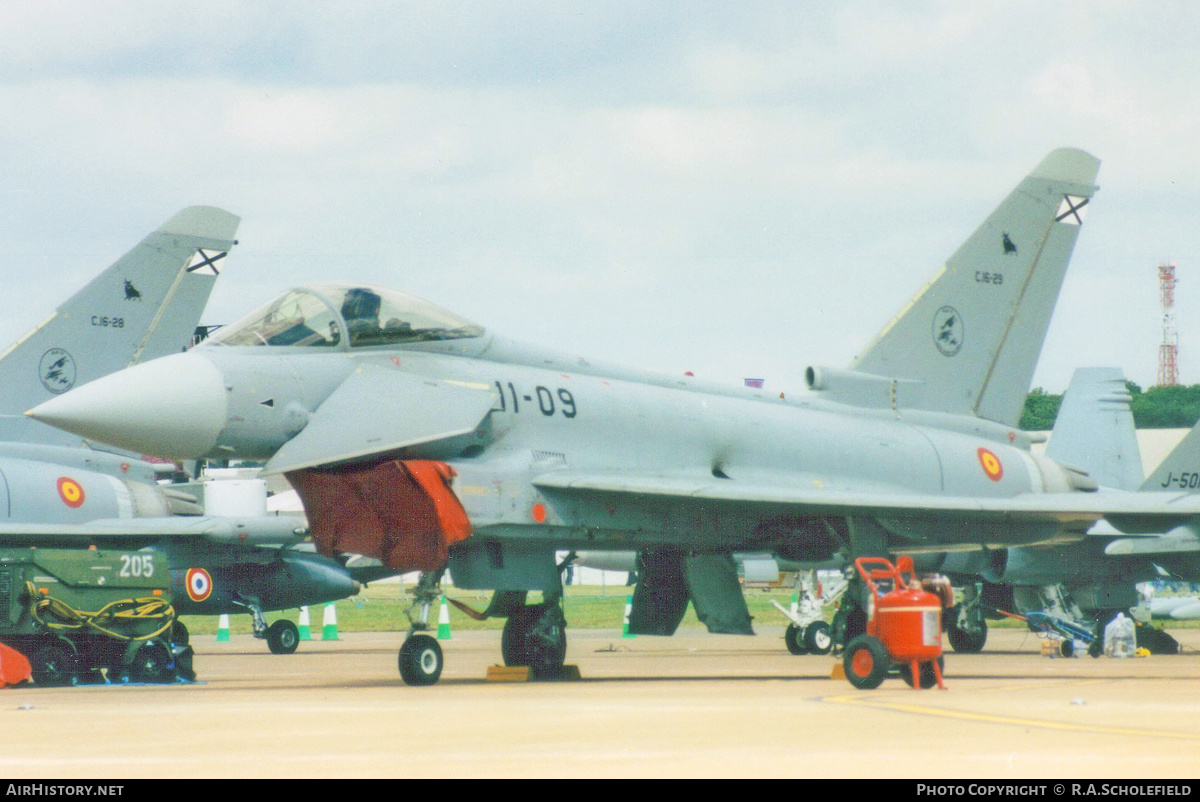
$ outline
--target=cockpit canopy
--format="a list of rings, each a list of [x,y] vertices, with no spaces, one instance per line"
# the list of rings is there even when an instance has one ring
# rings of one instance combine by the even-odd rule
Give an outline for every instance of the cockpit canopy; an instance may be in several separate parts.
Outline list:
[[[402,292],[370,286],[336,283],[324,283],[291,290],[235,323],[220,329],[208,342],[229,346],[285,346],[356,347],[438,341],[481,337],[485,333],[483,328],[432,304]]]

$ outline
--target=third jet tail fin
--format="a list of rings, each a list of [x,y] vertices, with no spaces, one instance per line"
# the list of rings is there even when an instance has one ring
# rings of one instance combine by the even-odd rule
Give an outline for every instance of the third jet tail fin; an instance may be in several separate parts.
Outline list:
[[[930,410],[971,414],[1009,425],[1017,423],[1086,208],[1095,191],[1099,161],[1079,149],[1055,149],[1027,176],[947,262],[944,267],[878,336],[852,367],[858,372],[915,384],[906,406]]]
[[[60,435],[25,418],[22,412],[68,390],[138,362],[184,350],[189,345],[224,258],[233,244],[240,218],[221,209],[197,206],[181,210],[59,307],[52,315],[0,354],[0,439],[59,442]]]
[[[1102,486],[1122,490],[1137,490],[1143,483],[1144,475],[1131,406],[1131,397],[1120,368],[1077,368],[1063,398],[1045,454],[1060,463],[1085,470]]]

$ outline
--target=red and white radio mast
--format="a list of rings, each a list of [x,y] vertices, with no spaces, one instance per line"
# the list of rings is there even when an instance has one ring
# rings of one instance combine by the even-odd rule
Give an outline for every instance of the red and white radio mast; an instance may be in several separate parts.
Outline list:
[[[1175,323],[1174,300],[1174,291],[1176,283],[1175,263],[1159,265],[1158,270],[1160,289],[1160,299],[1163,312],[1162,323],[1162,341],[1159,348],[1158,373],[1158,386],[1175,386],[1179,384],[1178,365],[1178,336]]]

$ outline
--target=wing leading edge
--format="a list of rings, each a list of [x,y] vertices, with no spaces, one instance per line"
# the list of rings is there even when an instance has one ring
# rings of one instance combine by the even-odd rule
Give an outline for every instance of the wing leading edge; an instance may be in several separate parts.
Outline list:
[[[643,500],[690,501],[726,508],[733,511],[757,505],[781,508],[792,514],[804,516],[869,516],[883,518],[957,518],[980,521],[999,519],[1032,523],[1052,523],[1080,532],[1103,517],[1128,534],[1162,530],[1182,524],[1200,514],[1200,494],[1176,493],[1134,493],[1124,492],[1023,494],[1006,498],[869,492],[818,488],[805,481],[774,484],[667,474],[583,473],[561,471],[543,475],[533,480],[536,487],[550,495],[581,497],[598,494],[637,497]]]
[[[306,522],[301,518],[268,515],[248,517],[206,516],[181,516],[99,519],[83,524],[0,523],[0,537],[32,546],[59,543],[78,545],[82,541],[91,542],[118,543],[129,546],[154,543],[163,539],[196,538],[211,542],[235,545],[289,544],[305,539],[308,531]]]

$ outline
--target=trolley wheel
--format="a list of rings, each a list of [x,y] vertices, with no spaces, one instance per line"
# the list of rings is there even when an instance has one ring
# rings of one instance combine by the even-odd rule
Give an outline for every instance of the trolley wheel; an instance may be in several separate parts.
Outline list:
[[[159,639],[154,639],[144,643],[139,647],[129,668],[129,678],[136,682],[158,683],[169,682],[175,679],[174,660],[169,647],[165,642]]]
[[[795,655],[804,655],[809,651],[806,645],[804,636],[805,631],[793,623],[788,625],[784,637],[786,647],[790,654]]]
[[[419,686],[432,685],[438,681],[443,667],[443,654],[440,646],[433,637],[422,634],[414,634],[407,638],[399,651],[398,662],[401,677],[405,684]]]
[[[887,675],[891,662],[888,652],[881,641],[869,635],[861,635],[848,642],[843,657],[843,665],[846,677],[856,689],[873,689],[878,687]]]
[[[183,622],[176,620],[173,624],[170,639],[172,643],[181,646],[186,646],[190,644],[190,634],[187,628]]]
[[[299,634],[297,626],[292,622],[286,619],[282,619],[273,623],[266,632],[266,638],[269,650],[274,654],[291,654],[297,651],[299,643]]]
[[[934,671],[932,661],[921,662],[918,671],[920,689],[931,689],[937,684],[937,676]],[[911,688],[913,685],[911,664],[900,664],[900,675]],[[939,672],[944,675],[944,656],[938,656],[937,661]]]
[[[826,621],[815,621],[806,627],[803,634],[804,642],[808,650],[814,654],[828,654],[832,648],[832,628]]]
[[[1067,658],[1074,656],[1075,648],[1074,641],[1070,638],[1062,638],[1059,647],[1059,652],[1060,656]]]
[[[57,686],[70,684],[77,677],[78,663],[76,651],[69,642],[59,639],[55,639],[46,642],[35,648],[30,656],[31,674],[36,685]]]

